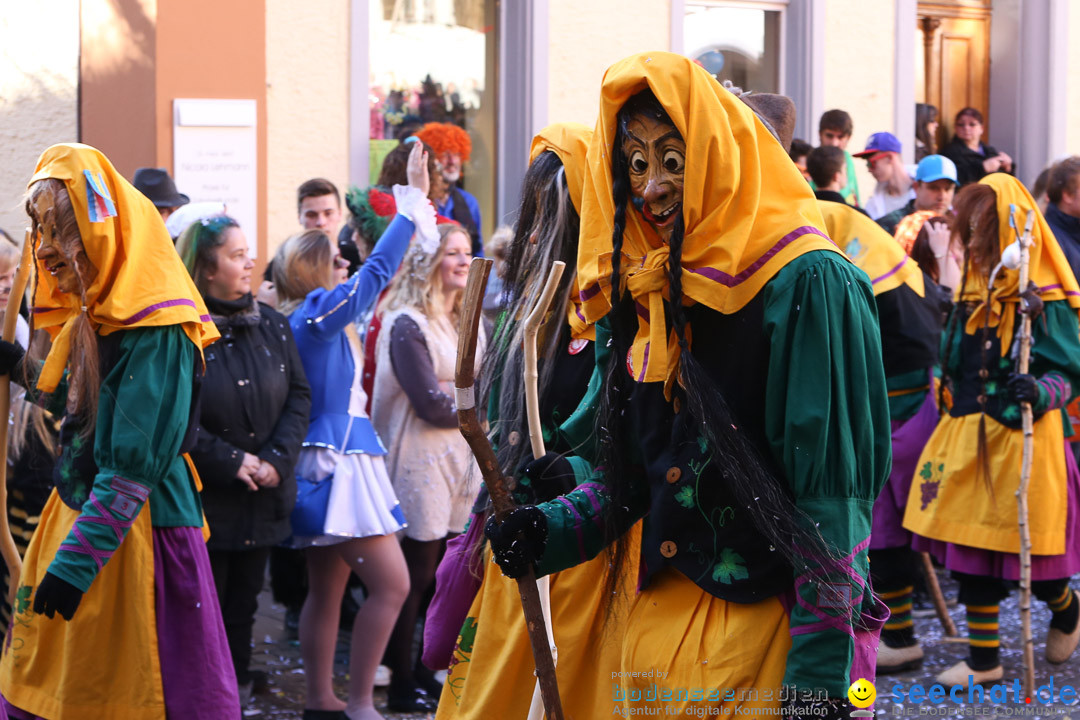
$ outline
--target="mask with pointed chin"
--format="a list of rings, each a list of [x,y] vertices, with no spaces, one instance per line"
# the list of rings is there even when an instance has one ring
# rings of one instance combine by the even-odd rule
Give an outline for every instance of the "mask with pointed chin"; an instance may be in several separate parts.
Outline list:
[[[681,210],[683,195],[686,144],[678,130],[671,125],[659,121],[651,115],[641,113],[633,115],[625,127],[622,150],[627,160],[630,188],[634,205],[665,242],[669,240],[675,220]]]

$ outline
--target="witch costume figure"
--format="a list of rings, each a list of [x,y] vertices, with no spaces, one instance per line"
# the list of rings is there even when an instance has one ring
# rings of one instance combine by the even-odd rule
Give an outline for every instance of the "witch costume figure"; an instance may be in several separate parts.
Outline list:
[[[997,681],[1005,675],[1000,656],[999,604],[1010,592],[1008,581],[1018,581],[1020,541],[1016,498],[1023,452],[1020,402],[1030,402],[1034,413],[1032,469],[1028,498],[1032,561],[1032,594],[1051,609],[1044,656],[1050,664],[1065,663],[1080,643],[1080,599],[1068,582],[1080,569],[1080,473],[1065,439],[1068,420],[1064,410],[1080,384],[1080,343],[1078,325],[1080,289],[1064,254],[1030,194],[1016,178],[996,172],[961,190],[955,200],[955,228],[965,249],[963,276],[943,337],[941,355],[944,380],[952,401],[918,460],[904,516],[904,527],[915,534],[914,547],[932,552],[960,580],[959,600],[966,608],[969,642],[969,656],[937,676],[945,686]],[[1018,374],[1015,351],[1020,344],[1015,332],[1021,325],[1019,271],[998,264],[1017,234],[1009,220],[1022,229],[1029,210],[1036,212],[1029,266],[1033,287],[1023,290],[1033,307],[1041,303],[1041,316],[1033,317],[1030,374]]]
[[[777,708],[786,702],[839,714],[852,680],[873,677],[873,658],[884,609],[869,590],[867,559],[873,503],[888,474],[890,451],[888,406],[871,284],[829,241],[813,195],[781,146],[749,107],[692,61],[667,52],[632,56],[610,67],[605,76],[584,190],[578,263],[579,296],[587,322],[610,322],[612,340],[595,423],[599,436],[596,481],[550,502],[518,508],[503,523],[486,526],[496,560],[507,574],[518,575],[531,564],[543,575],[586,561],[610,546],[616,568],[623,569],[625,531],[644,516],[640,555],[640,591],[630,606],[614,705],[653,693],[667,710],[687,715],[700,709]]]
[[[536,304],[554,261],[567,262],[548,320],[538,338],[538,388],[540,417],[547,459],[562,468],[548,471],[543,479],[521,478],[515,490],[519,502],[545,501],[573,489],[582,457],[561,455],[585,444],[592,436],[592,414],[572,415],[586,392],[595,367],[594,352],[603,352],[594,338],[595,327],[586,324],[580,310],[575,272],[579,231],[579,214],[591,128],[575,123],[559,123],[545,128],[533,139],[530,166],[523,181],[521,205],[503,276],[506,289],[500,297],[501,312],[483,368],[482,387],[489,389],[488,418],[499,464],[509,475],[532,456],[524,390],[524,318]],[[438,572],[436,591],[425,625],[424,661],[433,667],[449,667],[436,719],[526,718],[533,694],[534,664],[517,585],[486,559],[482,530],[489,512],[486,490],[482,490],[467,532],[450,542]],[[557,674],[562,705],[578,717],[600,717],[611,713],[611,687],[596,680],[619,670],[624,613],[609,618],[603,580],[608,570],[607,557],[600,556],[550,577],[551,619],[559,656]],[[633,573],[625,573],[619,592],[633,594]],[[476,577],[476,585],[463,588],[461,580]]]
[[[871,278],[878,313],[892,433],[892,464],[889,479],[874,506],[869,556],[873,588],[889,607],[890,615],[883,628],[876,664],[877,674],[896,672],[920,665],[924,653],[915,636],[911,610],[917,572],[911,534],[902,525],[909,490],[920,453],[936,427],[938,416],[934,386],[934,371],[937,364],[943,313],[950,306],[948,297],[880,226],[846,203],[819,201],[829,234],[855,264]]]
[[[27,208],[33,227],[37,280],[33,296],[33,322],[53,335],[52,348],[42,367],[15,367],[13,378],[26,377],[29,393],[64,416],[53,490],[26,555],[12,625],[0,665],[0,689],[12,718],[144,720],[168,718],[239,718],[237,688],[206,550],[198,479],[184,451],[193,445],[203,349],[219,336],[153,205],[121,176],[97,149],[66,143],[46,149],[29,184]],[[9,367],[22,352],[7,344],[3,349]]]

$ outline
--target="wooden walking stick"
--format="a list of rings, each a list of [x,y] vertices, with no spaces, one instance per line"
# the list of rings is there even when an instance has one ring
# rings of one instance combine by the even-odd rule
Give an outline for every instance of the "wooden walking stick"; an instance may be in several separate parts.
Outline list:
[[[1028,494],[1033,456],[1033,414],[1031,403],[1021,403],[1023,442],[1020,482],[1017,492],[1018,520],[1020,536],[1020,582],[1021,592],[1020,607],[1025,673],[1025,690],[1027,697],[1034,697],[1034,648],[1031,624],[1031,542],[1028,518]],[[1022,313],[1018,373],[1028,374],[1031,345],[1031,319],[1024,296],[1029,284],[1031,232],[1035,217],[1034,210],[1028,210],[1023,235],[1020,239],[1020,266],[1019,289],[1021,296],[1018,311]],[[1010,224],[1015,228],[1015,219],[1010,212]]]
[[[458,353],[455,380],[455,394],[460,430],[472,450],[491,499],[496,519],[501,522],[513,510],[514,504],[490,443],[481,425],[476,408],[474,388],[474,365],[482,301],[492,263],[491,259],[473,258],[464,297],[459,325]],[[530,568],[517,582],[544,705],[549,720],[564,720],[558,689],[553,659],[547,643],[547,632],[534,573]]]
[[[941,623],[946,636],[951,638],[958,636],[958,631],[948,611],[946,603],[937,578],[929,552],[924,551],[919,554],[928,590],[932,599],[938,619]]]
[[[7,598],[9,606],[15,608],[14,602],[21,575],[22,561],[9,525],[7,488],[6,484],[9,419],[10,413],[10,377],[6,374],[0,376],[0,550],[8,571],[8,579]],[[3,328],[1,338],[7,342],[12,342],[14,338],[20,304],[27,285],[32,263],[32,233],[28,227],[25,237],[21,260],[11,290],[5,312]]]
[[[526,408],[531,447],[534,459],[538,459],[546,453],[540,416],[538,389],[537,337],[565,269],[565,262],[555,261],[550,270],[544,287],[535,307],[524,321],[525,342],[524,351],[524,381],[526,400]],[[553,666],[557,666],[558,653],[554,639],[550,608],[550,580],[546,575],[537,582]],[[528,715],[528,720],[541,720],[543,711],[539,679],[535,687]]]

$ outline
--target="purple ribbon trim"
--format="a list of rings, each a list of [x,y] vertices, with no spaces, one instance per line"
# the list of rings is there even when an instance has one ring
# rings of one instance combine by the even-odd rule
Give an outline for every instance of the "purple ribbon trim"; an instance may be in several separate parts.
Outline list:
[[[647,322],[651,322],[651,315],[649,309],[641,303],[635,299],[635,308],[638,316],[645,320]]]
[[[599,283],[596,283],[591,286],[583,290],[579,290],[579,298],[582,302],[586,302],[600,292],[601,289]]]
[[[690,272],[704,276],[727,287],[733,287],[747,280],[771,259],[775,255],[788,245],[800,237],[807,234],[814,234],[831,241],[827,235],[817,228],[810,226],[804,226],[794,230],[783,237],[773,246],[746,269],[734,276],[720,270],[709,267],[686,269]]]
[[[589,500],[594,512],[593,524],[602,529],[603,525],[601,520],[602,506],[597,495],[596,491],[593,486],[598,485],[595,483],[583,483],[576,488],[581,491]]]
[[[640,374],[637,380],[639,383],[644,381],[644,379],[649,360],[651,342],[648,342],[645,347],[645,348],[642,366]]]
[[[81,531],[80,524],[85,523],[93,523],[113,528],[118,544],[124,539],[123,531],[130,527],[134,521],[121,521],[114,519],[101,503],[95,494],[91,493],[90,500],[91,506],[100,513],[101,517],[89,515],[84,512],[77,520],[72,528],[72,533],[78,542],[77,546],[67,541],[61,545],[62,550],[88,555],[96,562],[99,571],[103,568],[104,562],[112,556],[113,551],[99,551],[87,540]]]
[[[570,501],[563,497],[559,497],[555,500],[568,508],[575,519],[575,529],[580,559],[584,560],[586,556],[585,552],[583,532],[582,527],[583,523],[583,519],[574,506]]]
[[[197,308],[196,304],[193,300],[185,298],[168,300],[157,303],[146,308],[126,319],[120,321],[120,325],[131,325],[141,320],[156,310],[177,306],[189,306],[194,309]],[[207,316],[206,320],[210,320]]]
[[[791,628],[790,634],[795,635],[818,632],[824,629],[836,629],[844,632],[854,639],[854,632],[850,623],[844,618],[828,615],[815,606],[808,603],[801,595],[801,586],[809,582],[810,577],[825,574],[820,567],[811,570],[795,579],[794,597],[799,606],[819,618],[819,622]],[[851,553],[842,559],[841,563],[845,573],[854,583],[859,592],[852,594],[852,606],[848,607],[849,612],[854,609],[854,604],[860,600],[865,584],[863,578],[856,573],[851,566],[855,556],[870,545],[870,536],[854,547]]]
[[[886,273],[879,277],[872,280],[872,284],[875,285],[879,282],[882,281],[895,274],[907,263],[909,257],[905,256],[898,265]]]

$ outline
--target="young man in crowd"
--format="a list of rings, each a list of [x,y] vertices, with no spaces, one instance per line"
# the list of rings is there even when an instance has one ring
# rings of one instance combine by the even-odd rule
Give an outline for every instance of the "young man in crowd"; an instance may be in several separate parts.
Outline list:
[[[901,159],[902,145],[896,136],[888,132],[879,132],[871,135],[867,142],[866,149],[853,156],[866,159],[870,172],[878,183],[875,190],[865,205],[866,212],[876,220],[895,210],[902,208],[914,195],[911,178]]]
[[[1080,156],[1072,156],[1052,166],[1047,184],[1047,195],[1049,202],[1046,209],[1045,218],[1063,251],[1075,275],[1080,276]]]
[[[888,232],[899,238],[898,229],[903,225],[910,225],[914,220],[903,222],[918,213],[930,214],[918,219],[915,236],[926,217],[945,215],[951,207],[954,194],[958,183],[956,166],[951,160],[941,155],[929,155],[919,162],[913,184],[914,197],[905,205],[878,219],[878,223]]]
[[[846,163],[846,152],[836,146],[823,145],[810,151],[806,158],[806,171],[810,176],[815,192],[815,197],[819,200],[847,203],[841,191],[848,183],[848,173]],[[859,212],[866,213],[861,208],[855,207]]]
[[[860,206],[858,186],[854,163],[852,156],[846,149],[853,132],[853,124],[851,116],[845,111],[836,109],[824,112],[819,121],[819,137],[820,145],[836,147],[844,152],[847,181],[839,191],[847,203],[856,207]],[[817,189],[811,181],[812,189]]]
[[[301,225],[305,230],[314,229],[322,230],[332,239],[336,240],[342,220],[342,211],[340,193],[333,183],[323,178],[315,178],[304,182],[299,187],[297,192],[298,218]]]

